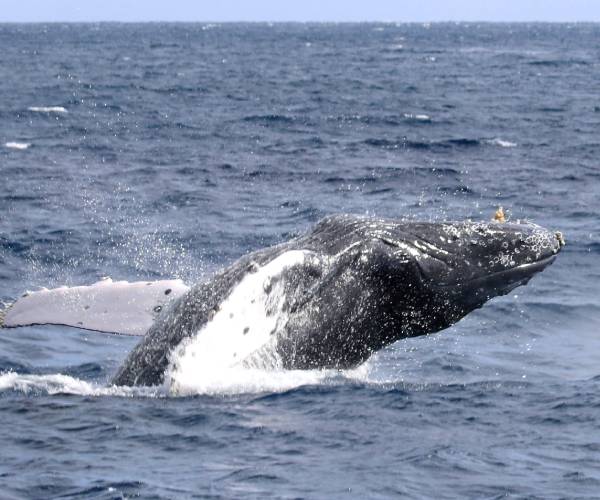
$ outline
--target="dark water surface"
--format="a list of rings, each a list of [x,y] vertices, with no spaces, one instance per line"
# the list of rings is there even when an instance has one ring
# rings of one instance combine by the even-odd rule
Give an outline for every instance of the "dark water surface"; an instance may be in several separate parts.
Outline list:
[[[127,391],[107,388],[105,383],[137,340],[58,327],[36,327],[2,331],[0,340],[0,460],[1,498],[184,498],[188,497],[319,498],[363,497],[458,498],[600,498],[600,25],[495,24],[353,25],[54,24],[0,26],[0,299],[9,300],[28,288],[92,283],[103,276],[132,280],[179,276],[191,284],[248,251],[297,235],[327,213],[348,212],[423,219],[489,219],[498,204],[507,208],[513,218],[528,218],[564,233],[568,244],[556,262],[529,285],[491,303],[441,334],[399,342],[352,372],[266,373],[250,380],[224,380],[220,388],[198,387],[197,395],[176,398],[154,389]]]

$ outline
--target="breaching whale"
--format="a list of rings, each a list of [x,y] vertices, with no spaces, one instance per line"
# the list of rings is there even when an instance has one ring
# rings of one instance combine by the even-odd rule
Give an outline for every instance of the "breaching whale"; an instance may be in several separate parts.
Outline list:
[[[91,286],[38,291],[27,294],[5,312],[4,326],[46,323],[64,324],[88,329],[130,334],[146,334],[129,354],[111,382],[116,385],[156,385],[176,380],[178,373],[197,366],[236,366],[277,367],[286,369],[353,368],[368,359],[371,354],[400,339],[432,333],[447,328],[493,297],[508,293],[551,264],[564,244],[563,236],[527,222],[419,222],[337,214],[323,219],[308,233],[281,244],[248,254],[206,281],[189,288],[179,280],[134,283],[105,281]]]

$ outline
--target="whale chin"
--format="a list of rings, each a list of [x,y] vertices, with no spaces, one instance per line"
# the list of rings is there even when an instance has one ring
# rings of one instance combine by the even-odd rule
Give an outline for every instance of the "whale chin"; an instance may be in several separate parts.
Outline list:
[[[461,285],[461,298],[456,300],[463,304],[464,310],[463,316],[467,314],[472,310],[482,307],[486,302],[495,297],[506,295],[518,287],[526,285],[535,275],[543,270],[555,260],[557,256],[549,256],[538,261],[524,264],[508,269],[497,271],[489,275],[482,277],[473,279]]]

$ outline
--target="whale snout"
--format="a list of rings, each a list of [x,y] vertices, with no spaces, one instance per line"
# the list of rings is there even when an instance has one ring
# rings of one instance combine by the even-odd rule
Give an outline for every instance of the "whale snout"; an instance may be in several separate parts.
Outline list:
[[[525,284],[535,275],[551,264],[565,245],[564,236],[559,232],[553,232],[535,224],[523,223],[491,223],[483,230],[475,230],[479,238],[471,236],[466,245],[462,245],[463,250],[456,253],[455,267],[452,272],[455,292],[462,297],[461,302],[468,307],[477,307],[494,296],[505,295],[517,287]]]
[[[551,231],[540,226],[532,224],[513,224],[507,228],[500,244],[499,258],[495,257],[493,261],[495,263],[504,257],[505,261],[499,269],[492,267],[491,271],[515,268],[526,268],[530,267],[532,271],[538,272],[551,263],[565,245],[565,239],[560,231]]]
[[[415,259],[425,287],[430,288],[434,294],[450,295],[464,305],[466,309],[476,307],[495,296],[506,294],[518,286],[526,284],[531,278],[552,263],[565,244],[564,236],[559,232],[552,231],[531,223],[488,222],[490,223],[460,222],[440,224],[436,228],[421,225],[411,228],[411,233],[417,236],[414,246],[422,249],[422,254]]]

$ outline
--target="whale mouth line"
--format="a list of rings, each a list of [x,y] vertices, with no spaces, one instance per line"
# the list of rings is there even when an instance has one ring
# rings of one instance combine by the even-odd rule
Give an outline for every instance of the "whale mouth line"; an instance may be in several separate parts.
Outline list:
[[[519,274],[523,274],[522,279],[529,279],[535,274],[541,271],[555,260],[557,254],[554,254],[539,260],[523,264],[510,268],[494,272],[485,276],[473,279],[463,282],[463,283],[467,285],[479,282],[483,282],[501,277],[511,277]]]
[[[522,274],[521,278],[518,281],[528,280],[553,262],[557,258],[557,253],[533,262],[530,262],[513,267],[494,272],[483,276],[473,278],[455,283],[444,283],[436,286],[440,289],[444,289],[457,286],[461,287],[470,286],[474,286],[494,280],[498,278],[510,278],[516,275]],[[509,279],[505,281],[514,283],[515,281]]]

